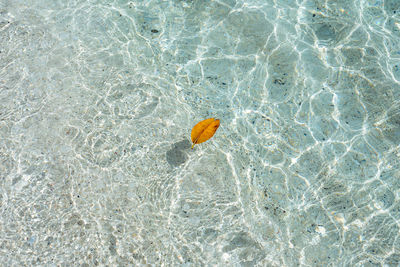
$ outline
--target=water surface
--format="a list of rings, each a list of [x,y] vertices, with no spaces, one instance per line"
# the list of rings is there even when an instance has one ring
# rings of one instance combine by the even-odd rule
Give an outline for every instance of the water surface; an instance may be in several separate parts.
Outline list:
[[[400,2],[396,0],[326,1],[309,0],[129,1],[96,1],[0,0],[0,261],[6,266],[379,266],[398,266],[400,262],[400,171],[399,167],[400,117]],[[199,121],[209,117],[219,118],[222,124],[214,137],[190,150],[190,130]]]

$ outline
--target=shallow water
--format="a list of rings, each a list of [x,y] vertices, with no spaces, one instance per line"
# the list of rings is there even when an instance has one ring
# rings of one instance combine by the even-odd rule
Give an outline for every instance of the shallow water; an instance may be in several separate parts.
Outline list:
[[[325,1],[310,0],[128,1],[0,0],[0,261],[6,266],[294,266],[398,266],[400,262],[400,149],[400,0]],[[221,118],[221,125],[214,137],[190,150],[190,131],[194,124],[208,117]]]

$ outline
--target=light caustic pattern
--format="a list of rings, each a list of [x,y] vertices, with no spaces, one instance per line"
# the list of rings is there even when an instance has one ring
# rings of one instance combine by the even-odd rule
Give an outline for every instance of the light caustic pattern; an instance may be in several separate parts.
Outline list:
[[[0,245],[0,261],[6,266],[39,265],[166,266],[363,266],[367,264],[393,266],[399,265],[400,182],[399,159],[400,125],[399,95],[400,69],[400,0],[325,1],[310,0],[128,1],[25,1],[0,1]],[[221,126],[213,138],[191,150],[190,131],[195,122],[212,117],[221,119]]]

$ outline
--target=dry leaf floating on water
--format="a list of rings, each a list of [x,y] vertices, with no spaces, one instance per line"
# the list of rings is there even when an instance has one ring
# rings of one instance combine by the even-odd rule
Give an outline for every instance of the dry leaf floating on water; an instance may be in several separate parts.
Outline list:
[[[193,144],[192,147],[193,148],[195,144],[199,144],[206,141],[212,137],[214,135],[220,124],[220,120],[218,119],[210,118],[197,123],[193,128],[191,134],[191,139]]]

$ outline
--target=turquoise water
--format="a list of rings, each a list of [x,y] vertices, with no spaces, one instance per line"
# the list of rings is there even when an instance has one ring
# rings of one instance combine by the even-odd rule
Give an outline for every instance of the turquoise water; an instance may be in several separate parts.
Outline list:
[[[69,0],[0,0],[0,261],[4,266],[400,266],[400,105],[400,1],[396,0],[323,0],[248,0],[190,1],[168,0],[143,1]],[[210,117],[220,118],[222,124],[213,138],[191,150],[190,132],[195,123]]]

